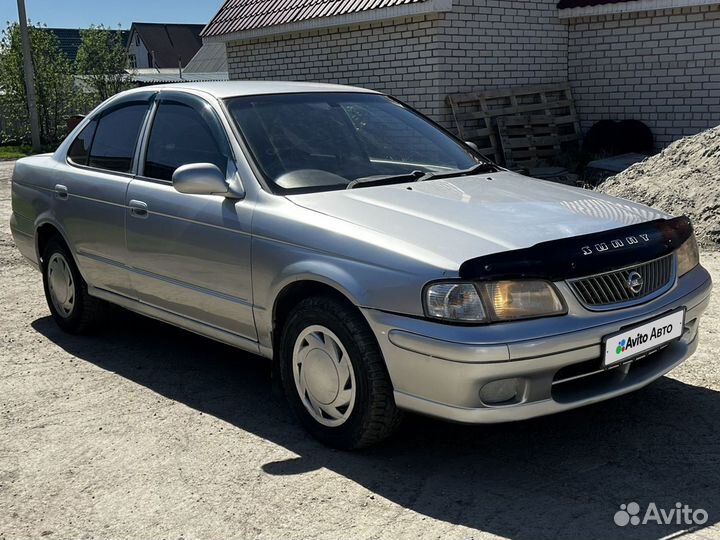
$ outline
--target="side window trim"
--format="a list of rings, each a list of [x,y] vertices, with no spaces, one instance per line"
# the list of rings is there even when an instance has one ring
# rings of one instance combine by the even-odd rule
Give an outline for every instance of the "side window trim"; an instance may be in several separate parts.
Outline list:
[[[154,103],[159,92],[155,91],[134,93],[114,101],[103,108],[92,116],[86,119],[83,126],[78,135],[93,121],[97,123],[88,152],[88,164],[99,124],[103,116],[121,107],[134,103],[148,103],[148,109],[141,124],[138,139],[135,145],[130,172],[125,172],[79,164],[72,161],[68,156],[69,150],[65,154],[65,162],[70,166],[82,169],[101,172],[105,174],[115,175],[132,178],[135,177],[138,169],[138,154],[143,134],[147,128],[151,110],[153,110]]]
[[[157,111],[162,100],[160,92],[153,99],[146,121],[138,141],[138,147],[136,150],[137,161],[135,169],[136,173],[134,176],[135,179],[159,183],[166,185],[171,185],[171,183],[163,180],[151,178],[144,176],[145,163],[150,136],[157,112]]]
[[[230,131],[238,145],[243,158],[247,164],[254,178],[260,186],[262,190],[270,194],[275,194],[266,177],[251,151],[247,140],[237,126],[228,107],[228,100],[223,98],[220,102],[220,108],[224,116],[225,121],[229,127]],[[236,168],[237,170],[237,161],[235,161]]]
[[[208,106],[212,112],[212,116],[217,128],[224,136],[226,148],[233,163],[232,170],[237,171],[237,161],[230,138],[215,108],[205,99],[195,94],[176,90],[164,90],[157,93],[146,119],[146,123],[141,134],[140,140],[141,146],[138,152],[138,157],[137,172],[134,176],[135,179],[166,185],[172,185],[172,181],[169,181],[146,176],[144,173],[149,141],[157,111],[163,101],[174,101],[190,107],[197,110],[198,106]]]

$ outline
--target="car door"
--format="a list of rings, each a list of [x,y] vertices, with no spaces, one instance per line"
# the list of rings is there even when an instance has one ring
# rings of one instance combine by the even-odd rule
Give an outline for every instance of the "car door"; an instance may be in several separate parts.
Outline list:
[[[65,164],[56,169],[55,182],[56,214],[75,253],[79,267],[89,285],[126,296],[132,295],[127,264],[124,226],[126,193],[134,171],[139,137],[155,92],[140,92],[117,100],[91,118],[70,146]]]
[[[230,178],[237,173],[227,134],[214,109],[200,97],[182,92],[169,91],[160,93],[143,145],[139,175],[130,184],[127,197],[126,235],[132,285],[140,302],[253,341],[257,338],[253,319],[250,256],[250,231],[252,208],[250,202],[218,196],[183,194],[172,188],[172,174],[178,166],[193,163],[214,163]]]

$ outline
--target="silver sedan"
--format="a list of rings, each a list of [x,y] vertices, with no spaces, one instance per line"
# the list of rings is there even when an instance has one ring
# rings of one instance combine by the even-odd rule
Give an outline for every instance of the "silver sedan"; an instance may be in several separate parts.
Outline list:
[[[306,83],[234,82],[145,87],[116,95],[88,115],[54,153],[19,160],[13,176],[11,228],[19,251],[42,273],[49,309],[60,327],[71,333],[88,332],[103,322],[109,302],[271,359],[291,406],[307,429],[322,441],[341,448],[367,447],[392,433],[405,409],[456,421],[480,423],[517,420],[557,412],[627,393],[655,380],[687,358],[697,348],[699,319],[710,298],[711,278],[701,266],[690,221],[623,200],[530,178],[498,167],[434,123],[391,97],[365,89]]]

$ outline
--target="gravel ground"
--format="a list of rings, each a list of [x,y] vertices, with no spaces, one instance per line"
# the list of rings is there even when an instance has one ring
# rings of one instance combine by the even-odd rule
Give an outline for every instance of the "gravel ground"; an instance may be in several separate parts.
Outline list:
[[[333,452],[310,440],[292,420],[284,403],[273,395],[267,364],[261,359],[147,319],[121,312],[101,335],[87,339],[61,334],[50,318],[43,298],[40,276],[23,263],[13,246],[8,227],[10,163],[0,163],[0,301],[4,307],[0,322],[0,538],[142,538],[485,538],[506,537],[530,540],[576,538],[661,538],[689,528],[683,525],[615,526],[613,516],[621,504],[637,501],[644,508],[651,502],[670,510],[677,501],[708,512],[709,522],[687,534],[694,538],[720,538],[720,438],[717,431],[720,414],[720,298],[717,294],[705,318],[703,342],[697,354],[668,377],[635,394],[569,413],[509,425],[462,426],[411,416],[388,444],[360,453]],[[720,281],[720,253],[704,253],[704,262]]]

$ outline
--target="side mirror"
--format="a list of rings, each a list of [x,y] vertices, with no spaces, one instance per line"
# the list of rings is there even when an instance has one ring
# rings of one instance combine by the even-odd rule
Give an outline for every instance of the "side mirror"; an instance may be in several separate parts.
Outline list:
[[[194,163],[181,166],[175,170],[172,176],[173,187],[179,192],[188,194],[219,195],[231,197],[236,195],[231,191],[224,175],[216,165],[209,163]]]
[[[479,153],[479,149],[477,145],[473,142],[469,141],[465,141],[465,144],[475,151]]]

